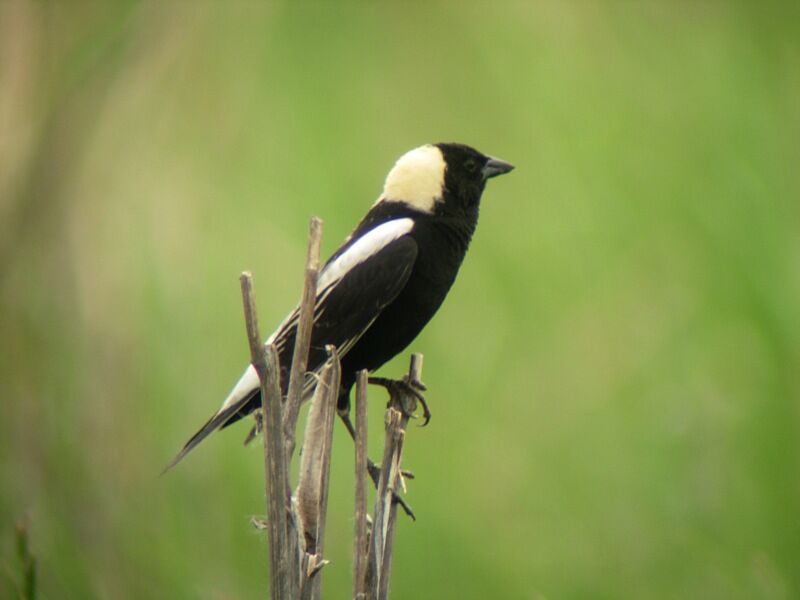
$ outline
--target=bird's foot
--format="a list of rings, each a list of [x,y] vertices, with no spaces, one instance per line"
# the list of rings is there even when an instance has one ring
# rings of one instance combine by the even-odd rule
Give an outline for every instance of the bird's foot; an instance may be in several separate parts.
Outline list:
[[[380,467],[374,463],[371,459],[367,458],[368,464],[367,466],[370,477],[373,481],[376,487],[379,479],[380,473]],[[415,476],[413,472],[409,470],[401,469],[400,472],[404,480],[405,479],[415,479]]]
[[[423,407],[423,421],[421,426],[427,425],[431,417],[431,413],[422,392],[427,390],[426,386],[420,381],[416,380],[412,380],[406,375],[402,379],[398,380],[379,377],[371,377],[367,380],[370,384],[382,386],[387,390],[391,397],[390,403],[392,402],[396,404],[407,417],[416,418],[414,414],[417,402]]]
[[[381,469],[367,456],[367,470],[376,490],[379,488],[380,473]],[[347,429],[351,437],[355,442],[356,433],[347,411],[337,411],[340,417]],[[397,503],[412,520],[417,520],[410,506],[395,492],[393,492],[393,501]],[[400,473],[402,482],[403,478],[414,479],[414,474],[410,471],[401,469]],[[404,483],[402,488],[405,489]]]
[[[402,508],[406,515],[416,521],[415,515],[412,509],[396,491],[392,491],[392,501],[397,504]],[[378,489],[380,476],[380,469],[371,459],[367,459],[367,469],[376,489]],[[401,475],[400,480],[405,477],[412,479],[415,478],[411,472],[401,470]]]
[[[261,409],[257,409],[252,413],[254,420],[254,424],[244,441],[243,445],[247,446],[262,432],[263,426],[263,415]]]

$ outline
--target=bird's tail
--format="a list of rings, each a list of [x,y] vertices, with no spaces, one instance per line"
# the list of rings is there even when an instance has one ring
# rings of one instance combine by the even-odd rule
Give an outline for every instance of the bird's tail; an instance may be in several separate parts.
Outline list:
[[[169,463],[162,472],[162,474],[166,472],[176,465],[194,448],[209,435],[229,423],[239,418],[237,414],[250,400],[253,396],[247,396],[230,405],[225,407],[210,418],[186,443],[180,451]]]
[[[248,406],[260,393],[260,383],[255,369],[250,365],[224,402],[221,408],[189,439],[181,450],[163,470],[162,474],[169,470],[176,465],[194,448],[209,435],[215,431],[221,429],[245,416],[251,412],[256,405]],[[303,402],[311,398],[314,392],[319,374],[315,371],[306,374],[303,391]],[[255,427],[248,436],[245,443],[251,441],[257,433]]]

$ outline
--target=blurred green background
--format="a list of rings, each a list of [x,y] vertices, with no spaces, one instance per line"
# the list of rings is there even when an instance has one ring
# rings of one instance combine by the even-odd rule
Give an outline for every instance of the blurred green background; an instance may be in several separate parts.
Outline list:
[[[166,477],[158,474],[186,439],[216,408],[248,360],[237,274],[253,270],[263,330],[280,321],[299,296],[309,216],[325,219],[324,254],[333,250],[373,202],[393,161],[406,150],[430,141],[463,141],[518,165],[513,175],[490,182],[471,251],[445,307],[410,349],[424,352],[433,422],[409,433],[405,464],[417,473],[408,498],[420,518],[399,523],[392,598],[800,598],[800,5],[712,2],[341,4],[88,3],[2,0],[0,12],[0,596],[13,599],[19,570],[13,549],[13,523],[29,518],[42,598],[257,598],[266,595],[266,543],[248,520],[264,512],[260,448],[241,448],[246,425],[215,435]],[[352,445],[337,426],[324,589],[329,599],[349,596],[352,521]],[[372,391],[371,429],[380,430],[383,395]],[[396,376],[406,368],[406,354],[382,371]]]

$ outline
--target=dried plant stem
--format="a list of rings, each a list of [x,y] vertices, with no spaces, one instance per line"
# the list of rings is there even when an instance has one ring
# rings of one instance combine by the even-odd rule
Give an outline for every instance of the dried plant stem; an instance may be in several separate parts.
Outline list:
[[[240,278],[247,332],[251,355],[251,361],[259,376],[261,383],[262,410],[264,415],[265,480],[267,500],[267,523],[270,541],[269,548],[271,582],[270,591],[272,600],[278,600],[297,597],[297,570],[296,553],[290,552],[290,537],[295,537],[290,529],[288,506],[289,496],[288,466],[285,456],[282,431],[282,405],[278,374],[278,355],[273,345],[264,346],[259,331],[252,284],[252,275],[244,272]]]
[[[417,401],[415,396],[398,388],[392,392],[390,404],[385,413],[385,440],[384,451],[375,503],[373,525],[367,562],[366,585],[366,599],[385,600],[388,596],[388,587],[391,570],[397,504],[395,496],[402,487],[401,459],[405,433],[409,418],[416,407]],[[414,354],[411,358],[411,362],[407,382],[421,382],[422,355]]]
[[[303,392],[313,321],[319,265],[319,259],[322,230],[322,221],[316,217],[312,217],[309,228],[309,237],[306,264],[304,274],[304,285],[299,308],[299,315],[287,396],[286,406],[283,418],[283,425],[287,458],[291,460],[295,445],[295,433],[297,420]]]
[[[355,407],[355,518],[353,552],[353,595],[355,599],[364,598],[366,593],[366,578],[368,544],[367,535],[367,510],[366,487],[367,457],[367,385],[368,373],[365,369],[358,373],[356,384]]]
[[[311,405],[305,431],[303,451],[301,458],[299,480],[295,494],[295,505],[303,536],[303,568],[300,575],[301,599],[320,600],[322,578],[316,574],[327,562],[322,557],[324,542],[329,484],[333,426],[341,374],[341,367],[335,347],[327,346],[330,358],[323,372]]]
[[[321,570],[328,562],[323,557],[332,447],[332,432],[341,379],[341,367],[336,347],[328,346],[329,359],[317,374],[318,380],[305,428],[298,482],[293,497],[290,492],[289,469],[295,445],[295,430],[305,382],[316,294],[322,221],[314,217],[311,222],[303,292],[298,315],[298,324],[286,403],[281,395],[279,358],[275,346],[261,343],[251,275],[243,272],[240,279],[251,361],[260,379],[261,387],[267,517],[266,526],[269,536],[270,596],[272,600],[321,600]],[[386,430],[384,453],[379,476],[372,531],[368,531],[368,523],[365,476],[367,472],[367,371],[361,371],[357,376],[355,439],[355,525],[353,549],[353,598],[387,599],[397,510],[398,492],[402,486],[401,459],[406,426],[416,406],[416,399],[406,386],[390,387],[392,398],[385,414]],[[414,354],[406,382],[420,381],[422,356]]]

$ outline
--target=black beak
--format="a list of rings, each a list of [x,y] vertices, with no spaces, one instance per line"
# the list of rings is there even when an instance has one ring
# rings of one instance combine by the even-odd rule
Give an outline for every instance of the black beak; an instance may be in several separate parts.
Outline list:
[[[513,165],[499,159],[490,157],[482,170],[484,179],[486,179],[507,173],[514,169]]]

